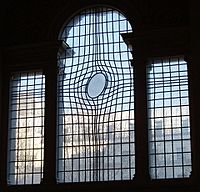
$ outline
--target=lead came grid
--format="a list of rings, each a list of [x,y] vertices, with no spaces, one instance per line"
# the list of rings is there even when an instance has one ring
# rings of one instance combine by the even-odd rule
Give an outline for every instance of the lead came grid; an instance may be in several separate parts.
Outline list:
[[[12,185],[36,184],[40,183],[43,173],[43,163],[44,141],[44,97],[45,92],[44,75],[40,72],[25,72],[19,73],[13,75],[11,79],[10,86],[10,108],[9,115],[10,113],[9,128],[9,150],[8,173],[8,183]]]
[[[148,74],[147,73],[148,85],[148,98],[149,120],[149,147],[150,169],[150,174],[153,179],[178,178],[186,178],[190,176],[191,170],[191,149],[190,126],[189,101],[188,90],[188,76],[187,63],[183,59],[183,57],[169,57],[167,58],[160,58],[152,59],[147,68]]]
[[[84,11],[74,17],[64,30],[62,38],[69,46],[69,48],[64,56],[59,61],[59,93],[58,110],[58,166],[57,170],[59,182],[81,182],[100,181],[123,180],[129,180],[133,178],[135,171],[134,118],[134,109],[133,70],[130,64],[131,55],[120,34],[123,33],[131,32],[131,27],[127,20],[119,12],[109,8],[97,7],[99,8],[89,9]]]

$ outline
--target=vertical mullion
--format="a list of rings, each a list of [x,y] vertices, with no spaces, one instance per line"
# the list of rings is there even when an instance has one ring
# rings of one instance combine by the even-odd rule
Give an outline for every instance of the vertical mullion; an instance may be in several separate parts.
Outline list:
[[[101,50],[100,55],[101,53],[100,58],[100,59],[104,58],[102,59],[105,60],[104,57],[105,59],[104,51],[105,53],[104,49],[105,51],[104,46],[105,46],[104,43],[105,43],[103,31],[104,27],[103,21],[104,23],[103,16],[103,10],[102,8],[99,14],[101,16],[100,23],[101,21],[100,27],[102,27],[102,33],[100,35],[101,41],[102,39],[102,44],[100,46]],[[102,119],[100,116],[99,120],[101,121],[102,120],[103,122],[100,122],[100,123],[102,130],[102,143],[101,147],[103,148],[105,145],[105,134],[104,129],[105,131],[104,125],[104,121],[105,115],[104,115]],[[104,167],[105,161],[105,157],[104,150],[102,150],[102,157],[101,155],[102,161],[102,176],[100,177],[104,182],[105,178],[105,165]],[[101,116],[101,111],[100,114]],[[102,110],[103,112],[103,109]]]
[[[183,130],[184,132],[183,128],[184,130],[183,123],[183,117],[182,104],[181,100],[182,96],[182,92],[183,90],[181,90],[181,77],[180,73],[184,71],[180,68],[180,65],[183,65],[183,63],[180,63],[180,60],[182,59],[178,58],[178,63],[179,79],[179,94],[180,100],[179,98],[180,109],[181,125],[180,124],[181,128],[181,147],[182,159],[181,157],[182,165],[182,169],[183,175],[182,175],[184,179],[186,177],[185,174],[184,170],[185,171],[184,157],[184,153],[185,153],[184,149],[183,140],[184,142],[183,133],[184,135]],[[184,82],[185,80],[185,75],[183,76],[182,74],[182,79],[184,76]],[[185,89],[184,88],[184,92],[186,90],[188,91],[188,89]],[[188,124],[189,126],[189,121]],[[185,66],[185,63],[184,64]]]
[[[109,148],[110,144],[110,132],[109,127],[110,123],[109,120],[106,124],[108,125],[108,134],[107,132],[108,136],[108,137],[107,141],[108,139],[107,147],[108,145],[107,160],[107,172],[108,176],[107,177],[109,181],[110,179],[110,162],[109,164],[110,160],[110,154],[109,156],[110,152],[110,146]],[[108,60],[110,63],[110,46],[109,37],[108,30],[109,32],[108,27],[108,14],[106,14],[106,19],[105,23],[106,33],[107,44],[108,54]],[[115,121],[116,115],[115,113],[114,117],[114,121]],[[117,106],[116,104],[115,109]],[[112,152],[112,147],[111,150]],[[109,14],[109,11],[108,12]],[[106,112],[106,109],[105,110]]]
[[[165,167],[164,177],[166,178],[167,169],[166,162],[166,147],[165,142],[166,144],[165,137],[165,122],[163,119],[162,125],[162,131],[164,146],[163,144],[164,149],[163,151],[164,155],[163,153],[164,161],[164,169]],[[162,79],[164,79],[164,72],[165,74],[164,67],[164,62],[163,58],[161,58],[162,74]],[[162,90],[163,98],[162,96],[163,100],[163,104],[164,104],[165,98],[164,85],[164,81],[162,83],[163,85]],[[162,114],[163,112],[162,117],[163,118],[164,116],[164,106],[162,106]]]
[[[123,170],[123,148],[122,150],[123,146],[123,140],[122,142],[123,134],[123,107],[121,110],[121,128],[120,132],[121,130],[120,136],[121,134],[120,143],[120,151],[121,171],[120,169],[121,173],[121,180],[123,180],[123,175],[124,177]],[[118,41],[119,51],[119,60],[122,61],[121,48],[121,42],[120,40],[121,36],[119,35],[118,39],[119,43]],[[123,77],[125,76],[124,72],[123,71],[123,66],[121,63],[121,70]],[[123,102],[124,94],[124,90],[122,93],[122,107],[124,102],[124,100]],[[120,23],[119,20],[120,20],[119,17],[120,17],[118,13],[118,23]],[[124,80],[124,77],[123,79],[123,85],[126,86]],[[126,22],[126,28],[128,32],[127,24]],[[114,27],[113,30],[113,34],[116,33],[114,30]],[[114,46],[116,42],[113,39],[114,44]],[[129,128],[128,130],[130,130],[130,125]],[[129,106],[130,108],[130,104],[131,104],[130,102]],[[112,26],[113,28],[113,23]],[[131,94],[130,96],[131,99]],[[129,92],[131,93],[131,91]],[[113,51],[114,53],[114,50]],[[115,65],[116,67],[116,64]],[[130,121],[129,122],[130,124]]]
[[[20,131],[19,133],[20,119],[20,115],[21,101],[20,97],[21,87],[21,79],[22,77],[20,72],[20,79],[19,90],[17,94],[18,94],[18,98],[19,102],[18,109],[17,108],[18,117],[14,117],[17,118],[17,127],[16,125],[17,133],[17,139],[16,137],[17,141],[17,175],[16,184],[19,184],[19,154],[20,150],[19,146],[20,144],[18,143],[20,143],[19,139]]]
[[[182,111],[181,98],[180,100],[181,96],[181,91],[182,93],[181,86],[181,78],[180,73],[182,70],[180,68],[180,59],[178,56],[177,61],[178,72],[177,70],[178,76],[178,86],[179,96],[178,94],[179,103],[180,115],[179,113],[180,119],[180,133],[181,151],[179,153],[181,156],[181,161],[182,171],[182,175],[183,179],[185,177],[184,172],[184,157],[183,159],[184,155],[183,140],[183,124]]]
[[[172,72],[171,67],[172,69],[171,63],[171,59],[169,56],[168,60],[169,58],[169,66],[170,72],[169,70],[170,78],[170,83],[169,81],[170,89],[170,113],[171,125],[171,129],[170,127],[171,131],[171,133],[172,141],[171,139],[172,145],[172,162],[173,170],[172,175],[173,173],[173,179],[175,174],[174,167],[174,141],[173,137],[174,139],[173,130],[173,120],[172,113],[173,115],[172,106],[172,87],[173,83],[172,78]]]
[[[41,76],[42,80],[41,82],[42,84],[42,93],[41,104],[42,116],[43,120],[42,124],[43,123],[41,128],[42,142],[41,151],[42,161],[41,166],[42,164],[41,168],[41,172],[42,174],[43,173],[44,165],[44,148],[45,150],[44,145],[44,133],[45,129],[44,131],[45,125],[45,102],[46,104],[45,96],[46,90],[45,92],[46,88],[45,81],[43,71],[42,73],[42,78]],[[41,174],[41,179],[43,175]]]
[[[65,71],[66,67],[64,66],[66,61],[62,61],[60,62],[64,62],[63,68],[62,71],[63,71],[62,74],[59,74],[63,77],[59,77],[59,80],[62,82],[59,82],[59,114],[60,117],[60,110],[62,111],[61,116],[62,114],[62,131],[59,135],[62,139],[63,140],[59,139],[60,144],[61,143],[61,147],[59,144],[59,150],[62,151],[62,155],[59,154],[60,157],[61,155],[62,168],[63,166],[62,174],[64,174],[63,179],[65,182],[66,178],[66,173],[65,175],[66,168],[66,164],[64,160],[65,160],[66,152],[66,150],[68,155],[68,149],[66,149],[65,145],[66,141],[66,129],[65,127],[67,123],[66,121],[65,114],[64,102],[65,98],[64,93],[65,88],[64,83]],[[65,51],[65,57],[63,58],[66,58],[66,53]],[[68,101],[69,100],[66,101],[71,103],[70,100]],[[62,93],[60,94],[60,89]],[[63,108],[60,109],[60,107],[61,107]],[[61,142],[62,140],[64,142]],[[65,37],[66,39],[66,34]],[[72,126],[71,123],[70,125]],[[59,116],[58,118],[60,118]],[[63,144],[64,146],[62,146]],[[61,102],[63,103],[60,103]]]
[[[53,185],[56,181],[55,177],[56,173],[56,125],[56,117],[57,109],[56,111],[57,89],[57,62],[56,64],[57,59],[57,55],[55,54],[56,55],[55,59],[55,63],[50,63],[51,67],[46,66],[46,75],[45,82],[46,86],[45,87],[46,91],[45,98],[45,117],[44,138],[44,178],[43,180],[45,184],[49,184]]]
[[[113,133],[114,131],[113,136],[113,146],[114,144],[113,151],[113,155],[114,153],[113,158],[113,176],[115,181],[115,165],[116,167],[115,162],[115,157],[116,157],[115,153],[116,153],[115,147],[116,143],[115,145],[116,141],[115,140],[116,134],[115,134],[116,132],[114,128]],[[113,42],[112,49],[112,51],[111,51],[113,55],[113,59],[114,57],[115,43],[114,39],[115,41],[114,35],[115,35],[113,31],[114,31],[113,22],[112,24],[112,41],[110,42]],[[113,21],[113,9],[111,12],[112,16],[111,15],[112,19],[112,23]],[[119,129],[122,129],[122,120],[120,126],[121,128]],[[113,61],[115,64],[114,58]],[[121,138],[122,140],[122,135]],[[121,166],[121,161],[120,164]],[[115,65],[116,67],[116,64]]]
[[[157,147],[156,142],[156,127],[155,118],[156,114],[155,110],[156,112],[155,98],[155,94],[154,94],[153,109],[154,114],[153,115],[153,125],[154,123],[153,129],[154,135],[153,137],[154,141],[153,139],[154,151],[154,158],[155,162],[154,167],[155,165],[154,169],[155,173],[155,178],[157,178],[157,166],[156,151]],[[155,62],[153,59],[152,63],[153,67],[153,80],[154,84],[152,85],[154,85],[153,90],[155,91],[157,86],[159,85],[156,85],[155,76],[155,72],[154,68]]]
[[[66,139],[65,135],[66,129],[65,131],[66,119],[64,113],[64,99],[65,101],[64,92],[64,86],[65,68],[64,64],[62,64],[61,67],[61,74],[57,74],[59,75],[58,80],[59,85],[58,86],[58,102],[59,100],[58,107],[58,119],[59,119],[61,115],[62,120],[60,123],[60,120],[57,126],[58,132],[57,140],[58,138],[58,146],[57,151],[58,149],[58,155],[57,160],[58,158],[57,166],[59,166],[57,172],[58,170],[61,172],[61,176],[63,173],[63,178],[61,177],[65,182],[65,162],[63,162],[65,158],[65,147]],[[60,166],[63,167],[63,170],[60,171]],[[64,38],[66,38],[66,36],[67,30],[66,30]],[[64,54],[64,58],[66,58],[66,51]],[[64,63],[67,61],[61,61],[60,62]],[[59,179],[59,173],[57,173],[58,177]],[[61,142],[61,146],[60,144]],[[65,146],[62,146],[63,145]]]
[[[25,140],[25,147],[24,151],[25,155],[24,160],[24,184],[26,184],[26,175],[27,177],[26,172],[26,167],[27,159],[26,161],[27,157],[26,159],[27,155],[27,124],[28,118],[27,120],[28,114],[28,109],[27,105],[28,106],[29,95],[28,91],[29,93],[29,78],[28,80],[29,73],[27,73],[26,76],[26,96],[25,103],[24,105],[26,106],[25,117],[25,121],[26,127],[24,128],[20,128],[21,130],[25,129],[25,137],[22,138]]]
[[[136,142],[135,140],[136,156],[136,180],[138,180],[138,182],[145,182],[149,179],[148,168],[148,139],[147,118],[147,99],[146,82],[146,62],[143,60],[137,60],[137,58],[134,64],[135,92],[135,134]]]
[[[77,129],[76,135],[76,139],[78,143],[77,142],[77,147],[76,147],[78,152],[78,156],[76,153],[76,161],[78,161],[77,165],[75,166],[79,166],[77,168],[79,172],[80,172],[80,150],[81,152],[80,147],[80,131],[79,131],[81,128],[80,115],[78,109],[77,111],[77,120],[76,124],[78,131]],[[78,17],[79,23],[78,28],[79,26],[78,39],[79,37],[78,43],[79,41],[78,45],[79,49],[78,50],[78,61],[77,70],[78,70],[80,62],[81,53],[80,48],[80,42],[81,40],[80,35],[81,31],[80,26],[80,16]],[[74,95],[76,100],[76,108],[79,109],[79,107],[81,104],[80,105],[78,98],[77,100],[76,95]],[[80,182],[80,173],[78,175],[78,182]],[[76,80],[78,78],[77,74],[79,73],[76,73],[75,76]],[[76,169],[76,173],[75,175],[77,174],[77,170]],[[80,129],[78,128],[79,126],[80,124]]]
[[[73,95],[72,98],[70,93],[69,97],[71,105],[71,120],[72,132],[71,137],[72,135],[72,147],[71,145],[72,151],[72,156],[71,161],[72,167],[71,182],[75,181],[74,180],[74,117],[73,119],[74,115],[73,109],[72,107],[74,103],[75,105],[74,101],[75,99],[73,98],[72,100]],[[73,48],[75,45],[75,41],[74,43],[75,36],[74,38],[75,34],[75,28],[71,29],[73,30]],[[72,59],[72,65],[71,69],[70,74],[72,76],[73,73],[73,69],[74,59]],[[73,18],[73,26],[75,26],[75,22]],[[71,85],[70,83],[69,92],[70,90]],[[65,159],[65,154],[64,156],[64,161]],[[71,78],[70,76],[70,80]],[[66,140],[65,141],[66,143]]]
[[[92,159],[91,155],[92,157],[91,151],[93,150],[88,150],[90,154],[90,157],[88,157],[89,165],[89,181],[92,181]],[[90,149],[92,145],[91,143],[92,141],[90,140],[92,140],[90,136],[91,135],[90,131],[91,123],[90,118],[91,120],[91,114],[89,111],[88,124],[88,128],[89,142],[89,146],[88,148]],[[92,21],[92,10],[90,10],[89,15],[89,21],[88,26],[89,24],[89,42],[91,41],[92,37],[91,31],[92,31],[91,23]],[[93,59],[93,55],[90,54],[92,53],[90,53],[92,49],[91,48],[92,45],[90,43],[89,48],[89,52],[88,50],[89,58],[88,63],[90,59],[90,55]]]
[[[84,147],[84,169],[86,170],[82,170],[85,172],[84,182],[86,182],[87,178],[87,170],[86,172],[87,166],[87,157],[86,159],[87,149],[86,134],[86,129],[87,125],[85,121],[84,111],[83,107],[82,109],[83,117],[82,115],[83,123],[82,121],[83,125],[83,141],[84,139],[83,143],[85,144]],[[84,45],[86,45],[86,41],[87,35],[86,33],[87,29],[86,31],[87,22],[86,18],[87,16],[85,11],[85,18],[84,20],[85,26],[83,26],[84,28],[84,34],[85,32],[84,39]],[[86,59],[85,52],[86,54],[86,49],[84,49],[83,54],[83,62],[84,64]]]
[[[33,143],[33,145],[31,149],[32,151],[32,162],[35,162],[34,161],[34,153],[35,139],[34,140],[35,136],[35,118],[34,118],[36,114],[35,113],[35,103],[33,103],[33,107],[34,106],[32,110],[33,110],[33,137],[32,135],[33,139],[32,137]],[[36,79],[34,75],[34,83],[33,96],[36,96],[35,85],[36,83]],[[34,173],[33,175],[34,169],[34,163],[33,163],[32,168],[32,184],[34,181]],[[42,146],[40,146],[41,154],[42,152]],[[41,165],[40,171],[42,174],[42,167]],[[41,109],[42,111],[42,106]],[[42,85],[43,87],[43,84]]]

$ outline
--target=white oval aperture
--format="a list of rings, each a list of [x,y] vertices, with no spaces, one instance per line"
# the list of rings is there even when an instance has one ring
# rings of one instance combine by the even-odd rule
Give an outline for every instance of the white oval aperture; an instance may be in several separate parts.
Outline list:
[[[104,74],[100,73],[96,74],[90,79],[88,84],[87,91],[88,95],[92,98],[98,97],[102,92],[104,89],[106,85],[106,78]]]

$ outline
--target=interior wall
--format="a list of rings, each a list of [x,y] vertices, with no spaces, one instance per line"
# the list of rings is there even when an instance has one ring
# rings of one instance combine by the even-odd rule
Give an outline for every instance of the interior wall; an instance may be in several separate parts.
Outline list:
[[[0,105],[1,107],[2,95],[2,88],[3,84],[2,79],[2,70],[8,57],[12,55],[12,50],[16,50],[18,46],[27,46],[47,43],[56,41],[59,35],[61,29],[64,25],[65,21],[75,12],[84,6],[89,6],[95,4],[108,4],[111,6],[115,6],[124,12],[124,13],[133,25],[134,32],[143,34],[146,31],[156,31],[160,29],[167,29],[177,27],[187,27],[190,31],[190,45],[188,57],[191,64],[191,83],[192,98],[191,100],[194,113],[192,115],[193,130],[195,153],[196,173],[196,185],[193,190],[199,192],[200,186],[197,178],[200,178],[200,127],[199,115],[200,103],[200,88],[199,84],[200,70],[199,58],[200,40],[199,18],[200,18],[198,2],[186,0],[181,1],[175,0],[162,1],[136,0],[116,0],[112,1],[106,0],[90,0],[86,1],[82,0],[28,0],[21,0],[19,1],[13,0],[2,1],[0,8],[1,15],[0,22]],[[10,52],[6,54],[7,56],[4,55],[5,50],[8,50],[8,47]],[[0,122],[2,115],[2,109],[0,109]],[[39,52],[37,56],[39,58]]]

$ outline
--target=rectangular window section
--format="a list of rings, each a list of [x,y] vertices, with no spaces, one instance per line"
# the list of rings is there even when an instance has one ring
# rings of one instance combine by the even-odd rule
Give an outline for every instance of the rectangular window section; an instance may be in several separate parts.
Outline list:
[[[189,100],[188,91],[188,75],[187,64],[182,57],[170,57],[166,58],[152,59],[147,68],[148,92],[149,127],[149,147],[150,169],[150,174],[153,179],[182,178],[186,178],[190,176],[191,170],[191,149],[190,126]]]
[[[10,114],[9,123],[9,136],[8,151],[9,155],[8,164],[8,183],[11,185],[40,184],[43,173],[43,163],[44,141],[44,100],[45,92],[44,75],[40,72],[24,72],[22,73],[18,73],[13,75],[10,82],[10,101],[9,116]]]

